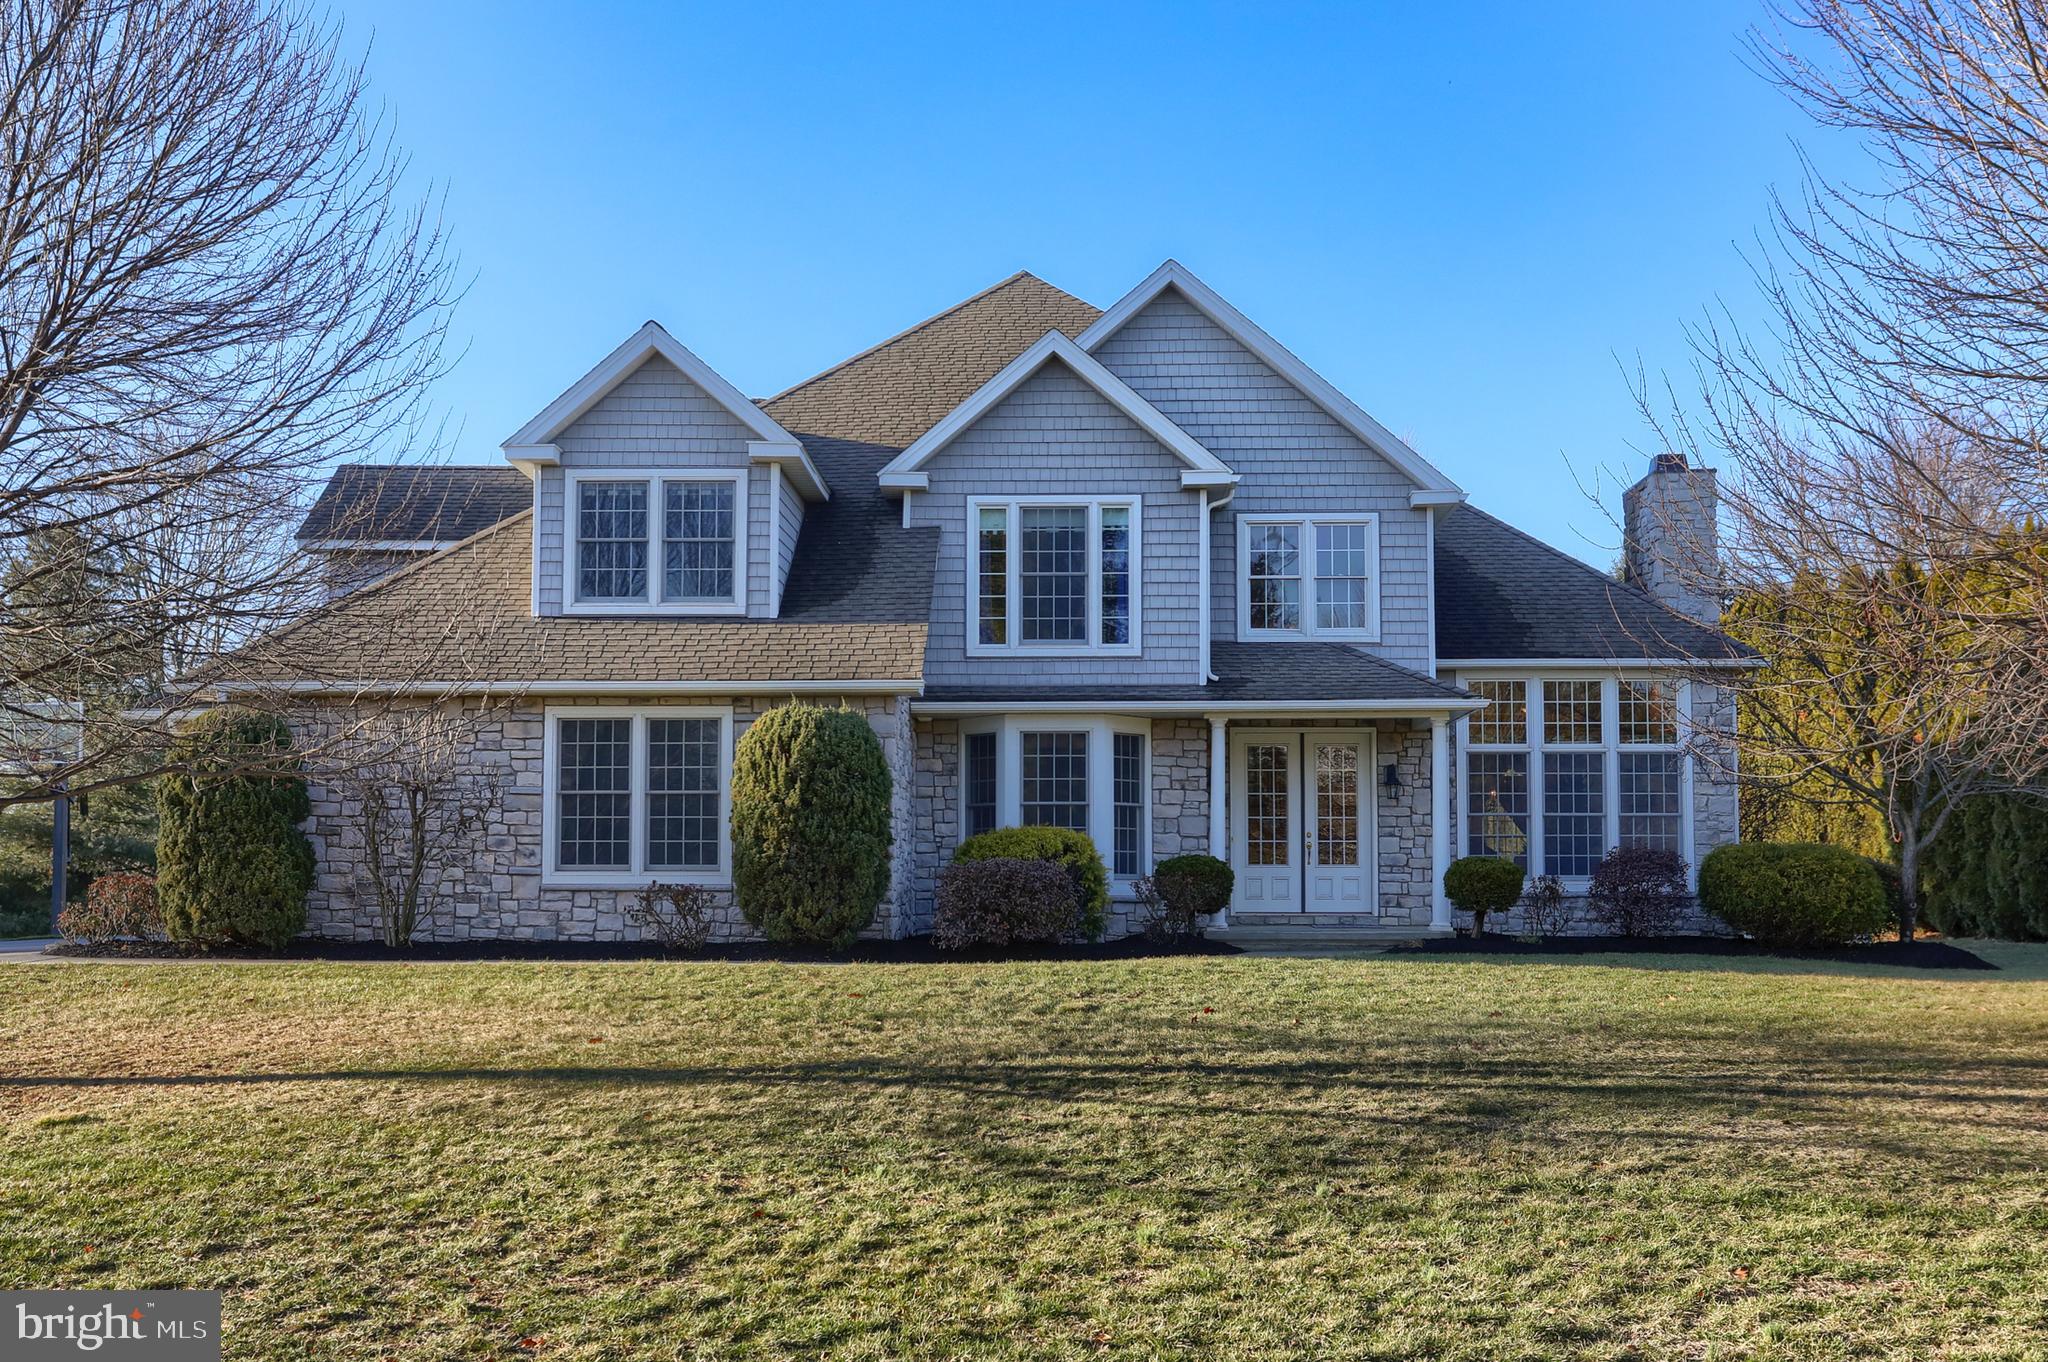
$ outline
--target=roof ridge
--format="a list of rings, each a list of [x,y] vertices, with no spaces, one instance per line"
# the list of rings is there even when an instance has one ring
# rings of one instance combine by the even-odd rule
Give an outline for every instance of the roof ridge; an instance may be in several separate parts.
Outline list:
[[[766,398],[758,399],[759,404],[765,407],[824,379],[935,324],[977,302],[1028,277],[1065,297],[1086,306],[1094,306],[1037,276],[1027,269],[1020,269],[1005,278],[934,314]]]

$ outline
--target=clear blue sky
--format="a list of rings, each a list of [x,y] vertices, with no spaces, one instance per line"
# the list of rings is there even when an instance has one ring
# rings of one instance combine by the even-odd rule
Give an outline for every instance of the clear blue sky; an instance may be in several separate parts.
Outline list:
[[[1741,32],[1762,16],[1761,2],[1571,9],[1549,6],[1362,6],[760,5],[600,7],[342,0],[351,41],[371,41],[371,75],[419,176],[446,186],[448,224],[475,283],[456,320],[468,352],[440,392],[462,462],[496,461],[501,441],[641,322],[653,316],[748,393],[769,394],[1021,268],[1105,306],[1170,255],[1181,260],[1502,516],[1604,567],[1615,535],[1573,478],[1635,468],[1649,440],[1616,359],[1675,371],[1687,361],[1679,326],[1719,297],[1750,307],[1748,273],[1737,253],[1764,219],[1769,185],[1794,183],[1799,115],[1740,61]]]

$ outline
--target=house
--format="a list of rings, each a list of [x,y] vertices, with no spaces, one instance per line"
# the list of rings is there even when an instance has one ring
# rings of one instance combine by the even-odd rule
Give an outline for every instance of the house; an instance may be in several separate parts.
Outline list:
[[[1295,926],[1412,934],[1451,926],[1441,873],[1455,855],[1491,851],[1579,887],[1605,849],[1625,840],[1674,848],[1690,862],[1737,835],[1737,790],[1714,738],[1734,723],[1724,670],[1754,658],[1710,626],[1720,602],[1660,548],[1713,533],[1713,475],[1665,455],[1626,496],[1631,586],[1619,583],[1468,504],[1466,492],[1180,264],[1168,262],[1103,312],[1023,272],[767,400],[750,400],[659,324],[647,323],[504,442],[505,468],[342,468],[306,522],[305,545],[334,561],[335,601],[249,656],[235,685],[287,687],[315,725],[323,708],[364,702],[478,705],[474,760],[510,769],[512,785],[481,861],[456,875],[433,936],[627,937],[626,900],[651,881],[730,887],[726,781],[735,740],[762,711],[798,696],[859,708],[879,733],[896,784],[893,883],[874,932],[898,937],[929,929],[937,875],[962,837],[1007,824],[1054,823],[1088,831],[1109,863],[1126,931],[1132,882],[1160,857],[1213,851],[1238,872],[1231,930]],[[365,936],[351,887],[360,852],[334,793],[315,786],[313,931]]]

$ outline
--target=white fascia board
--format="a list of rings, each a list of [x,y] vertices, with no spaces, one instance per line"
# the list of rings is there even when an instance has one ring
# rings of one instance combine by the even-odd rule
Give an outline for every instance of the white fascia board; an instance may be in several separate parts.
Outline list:
[[[507,442],[500,446],[509,462],[524,469],[531,478],[538,467],[560,465],[560,448],[552,443],[524,445]]]
[[[1644,659],[1584,658],[1456,659],[1439,658],[1439,669],[1488,669],[1509,670],[1525,673],[1561,669],[1578,669],[1594,671],[1625,671],[1711,669],[1754,669],[1768,665],[1765,658],[1658,658]]]
[[[1046,333],[880,471],[882,487],[923,491],[926,484],[903,481],[1047,363],[1056,358],[1178,458],[1188,471],[1183,474],[1183,486],[1230,485],[1237,477],[1230,468],[1064,334],[1055,330]],[[1208,481],[1188,482],[1189,474],[1204,476]]]
[[[1487,702],[1476,699],[1446,699],[1441,702],[1312,700],[1308,701],[1259,701],[1223,702],[1204,700],[1176,701],[1133,700],[1039,701],[1020,698],[1006,702],[966,701],[913,701],[912,714],[937,715],[1029,715],[1082,713],[1107,715],[1150,714],[1228,715],[1234,717],[1367,714],[1384,717],[1415,717],[1458,716],[1484,707]]]
[[[570,681],[498,679],[422,680],[396,681],[307,680],[268,682],[221,682],[209,688],[220,694],[261,694],[387,696],[486,694],[553,696],[646,695],[922,694],[922,679],[835,681],[628,681],[620,680]]]
[[[879,477],[880,485],[884,491],[894,491],[901,492],[929,490],[929,476],[923,472],[891,473],[885,470]]]
[[[781,444],[795,443],[795,437],[657,323],[650,320],[500,446],[511,460],[538,460],[537,449],[551,449],[554,440],[617,384],[655,354],[665,358],[750,431],[754,439]]]
[[[1412,509],[1423,509],[1446,508],[1462,504],[1468,499],[1467,494],[1462,491],[1443,491],[1418,489],[1410,493],[1409,504]]]
[[[800,495],[809,501],[824,501],[830,498],[829,488],[802,445],[797,442],[749,441],[747,445],[750,461],[780,467],[783,475],[795,485]]]
[[[1423,490],[1456,493],[1461,491],[1450,479],[1177,261],[1168,260],[1097,319],[1077,340],[1081,348],[1092,352],[1169,286],[1180,291],[1190,303],[1366,443]]]
[[[314,552],[432,552],[451,547],[459,541],[451,539],[431,540],[402,540],[398,539],[372,540],[341,538],[316,538],[297,541],[301,549]]]

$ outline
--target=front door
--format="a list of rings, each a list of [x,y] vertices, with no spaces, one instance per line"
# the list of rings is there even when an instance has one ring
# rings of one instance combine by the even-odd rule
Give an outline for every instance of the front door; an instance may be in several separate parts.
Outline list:
[[[1314,731],[1252,728],[1234,733],[1231,748],[1232,859],[1238,882],[1234,907],[1244,911],[1375,913],[1372,872],[1376,839],[1374,830],[1373,733],[1370,729]]]

